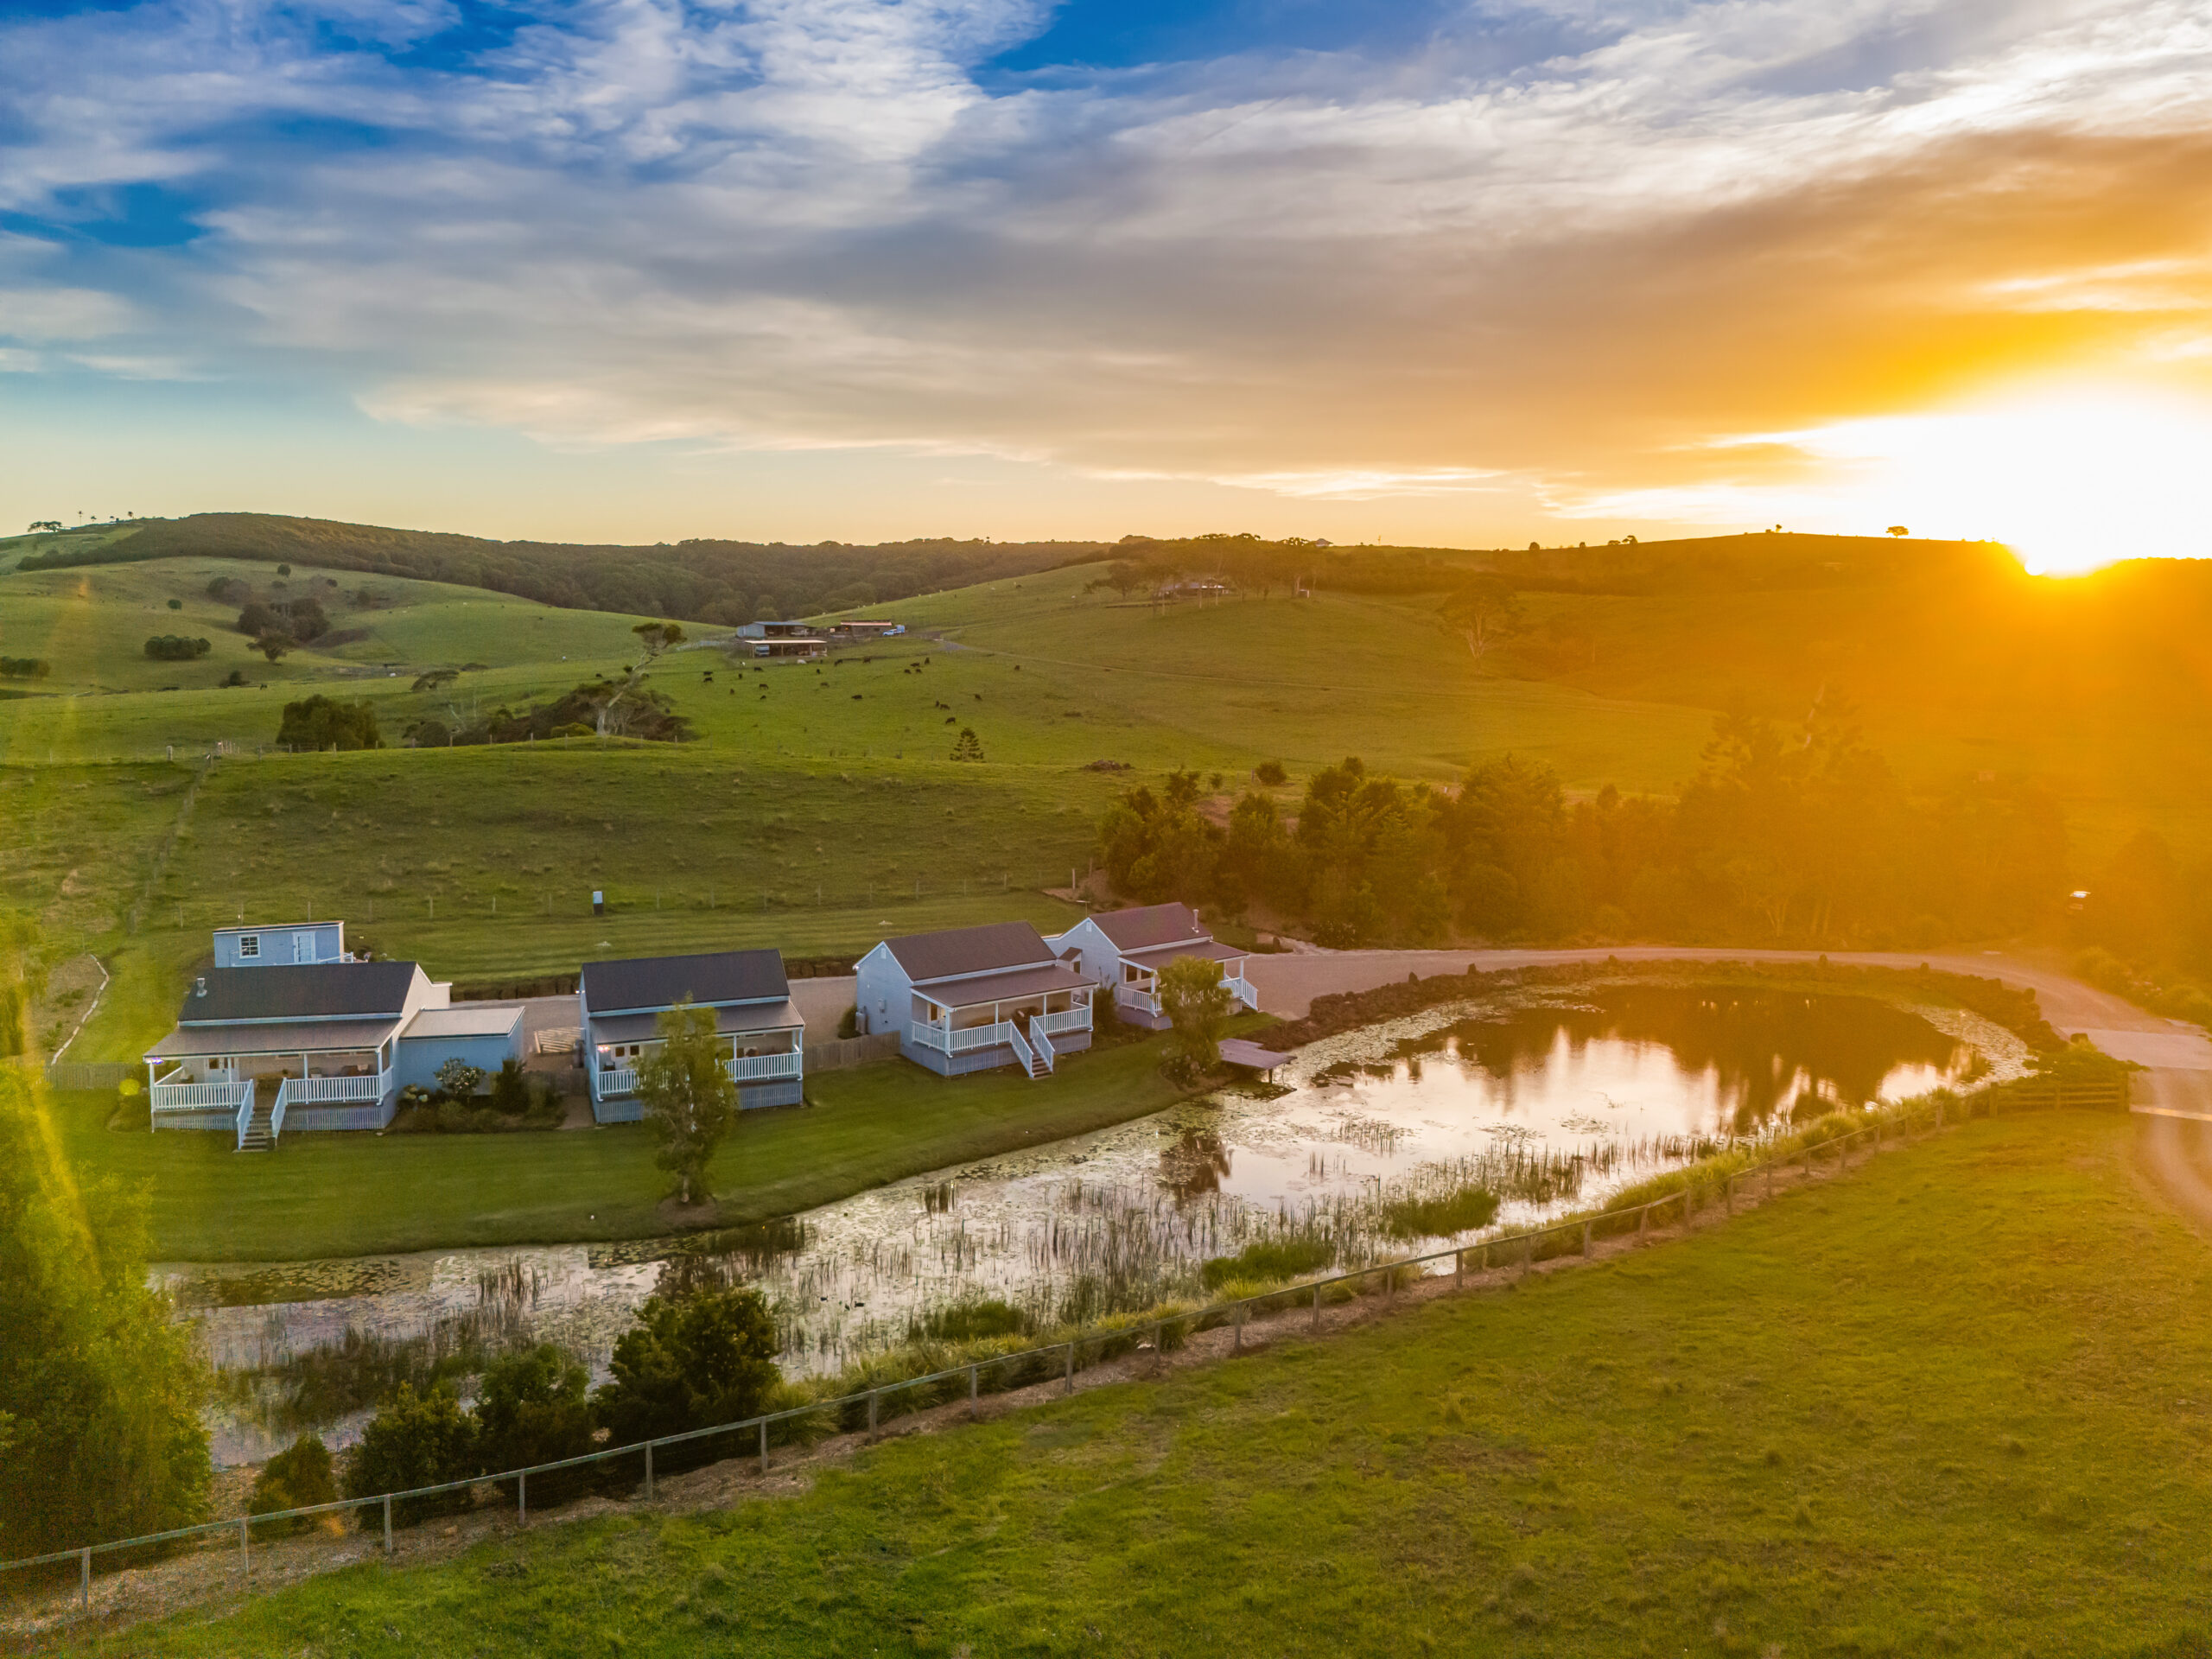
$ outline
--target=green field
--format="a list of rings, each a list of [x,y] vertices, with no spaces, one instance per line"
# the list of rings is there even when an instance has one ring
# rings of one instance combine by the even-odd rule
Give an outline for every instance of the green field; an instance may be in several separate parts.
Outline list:
[[[181,981],[218,923],[343,915],[359,942],[476,986],[568,970],[591,956],[770,944],[801,955],[857,954],[886,933],[1016,915],[1048,924],[1071,912],[1042,894],[1089,861],[1099,810],[1128,784],[1188,766],[1224,804],[1262,759],[1288,766],[1287,804],[1309,772],[1352,753],[1399,776],[1443,785],[1471,762],[1512,753],[1553,766],[1572,791],[1669,790],[1696,770],[1714,709],[1738,690],[1791,713],[1828,677],[1866,698],[1872,735],[1913,787],[2020,770],[2050,779],[2064,799],[2083,869],[2141,823],[2163,828],[2186,850],[2212,833],[2212,748],[2167,741],[2087,664],[2072,713],[2044,709],[2063,676],[2007,702],[2005,671],[1981,675],[1903,705],[1881,677],[1884,589],[1643,596],[1532,593],[1525,634],[1478,663],[1426,594],[1382,598],[1351,591],[1159,607],[1086,591],[1090,569],[1051,571],[885,606],[916,633],[817,668],[735,663],[708,648],[671,653],[652,678],[699,735],[680,747],[577,739],[519,746],[296,756],[271,752],[284,703],[313,690],[372,702],[391,742],[415,721],[545,699],[634,661],[633,617],[556,608],[475,588],[296,566],[287,590],[323,593],[334,634],[270,668],[205,591],[218,575],[270,583],[269,564],[188,557],[65,571],[0,574],[0,653],[48,658],[54,672],[0,699],[0,904],[39,918],[56,953],[98,950],[115,981],[71,1058],[130,1058],[167,1027]],[[138,647],[155,631],[205,634],[215,652],[192,664],[148,662]],[[1895,626],[1940,660],[1942,609],[1915,598]],[[448,687],[415,693],[422,670],[471,665]],[[972,727],[983,762],[954,763],[953,739]],[[611,915],[588,916],[591,891],[609,894]],[[254,683],[219,689],[242,665]]]
[[[357,1567],[255,1599],[226,1616],[135,1630],[85,1649],[152,1654],[960,1654],[1980,1655],[2182,1656],[2206,1651],[2207,1362],[2212,1362],[2212,1254],[2133,1174],[2127,1119],[2054,1114],[1975,1123],[1694,1237],[1497,1292],[1444,1300],[1319,1343],[1291,1331],[1265,1351],[878,1447],[812,1471],[800,1491],[699,1513],[546,1523],[435,1567]]]
[[[653,1237],[676,1230],[657,1205],[669,1188],[643,1126],[495,1135],[294,1135],[272,1155],[239,1157],[225,1135],[110,1129],[113,1095],[56,1093],[51,1108],[72,1167],[85,1179],[111,1175],[148,1191],[154,1254],[171,1261],[288,1261],[450,1247]],[[1159,1073],[1159,1043],[1138,1042],[1069,1058],[1048,1084],[1035,1084],[1011,1071],[944,1080],[906,1063],[821,1073],[808,1080],[810,1107],[743,1115],[709,1169],[724,1224],[735,1224],[791,1214],[914,1174],[1089,1131],[1161,1109],[1181,1092]]]

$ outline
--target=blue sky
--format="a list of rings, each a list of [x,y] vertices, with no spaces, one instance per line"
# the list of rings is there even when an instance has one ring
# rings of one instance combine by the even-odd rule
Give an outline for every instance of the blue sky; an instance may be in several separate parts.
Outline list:
[[[2002,470],[1948,489],[1908,466],[1918,419],[2032,405],[2076,383],[2195,416],[2212,348],[2204,231],[2212,20],[2178,1],[1534,0],[1531,4],[828,0],[782,3],[596,0],[518,8],[452,0],[161,0],[94,5],[0,3],[0,516],[257,508],[537,537],[1111,535],[1213,529],[1482,543],[1694,527],[1878,528],[1910,507],[1944,533],[2013,535]]]

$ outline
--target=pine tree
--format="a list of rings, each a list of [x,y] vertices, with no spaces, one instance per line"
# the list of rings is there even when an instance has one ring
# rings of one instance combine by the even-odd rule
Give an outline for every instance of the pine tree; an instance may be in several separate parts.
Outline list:
[[[952,760],[982,762],[985,758],[979,737],[971,728],[963,727],[951,753]]]

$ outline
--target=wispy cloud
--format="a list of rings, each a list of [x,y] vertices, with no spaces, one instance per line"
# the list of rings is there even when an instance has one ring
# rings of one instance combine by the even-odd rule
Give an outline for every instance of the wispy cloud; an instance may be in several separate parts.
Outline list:
[[[487,35],[448,0],[330,0],[302,5],[151,0],[135,8],[0,23],[0,224],[38,257],[8,266],[0,331],[12,350],[97,336],[111,361],[334,384],[384,420],[485,423],[574,446],[655,440],[751,448],[894,446],[1045,461],[1094,475],[1206,479],[1312,500],[1482,493],[1512,478],[1569,512],[1719,513],[1778,480],[1712,440],[1848,420],[2041,365],[2149,363],[2193,374],[2212,335],[2210,17],[2196,0],[2005,0],[1978,4],[1755,0],[1471,7],[1393,54],[1248,42],[1216,57],[1066,73],[990,67],[1052,21],[1042,3],[575,0]]]

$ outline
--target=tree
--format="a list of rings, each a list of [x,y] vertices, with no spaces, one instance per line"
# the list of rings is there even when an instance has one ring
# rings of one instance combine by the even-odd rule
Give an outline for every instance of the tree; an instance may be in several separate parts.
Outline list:
[[[687,1207],[706,1196],[706,1166],[733,1122],[737,1106],[737,1088],[726,1065],[714,1010],[683,1004],[661,1014],[657,1022],[660,1047],[641,1058],[637,1070],[637,1092],[659,1144],[656,1164],[677,1177],[677,1200]]]
[[[1111,562],[1103,574],[1087,585],[1086,591],[1092,591],[1103,587],[1110,588],[1126,601],[1132,593],[1150,584],[1156,577],[1157,572],[1151,565],[1133,560],[1122,559]]]
[[[212,649],[212,642],[206,639],[168,635],[150,637],[144,642],[143,653],[148,658],[157,660],[188,661],[207,655]]]
[[[683,642],[686,637],[680,625],[672,621],[652,621],[636,625],[632,631],[640,643],[642,659],[626,670],[625,678],[598,704],[595,713],[595,734],[601,738],[621,733],[626,719],[620,708],[642,683],[650,667],[667,651]]]
[[[1471,654],[1480,659],[1489,649],[1521,626],[1522,615],[1517,594],[1508,582],[1491,575],[1478,577],[1446,601],[1442,613],[1462,630]]]
[[[247,1513],[258,1516],[334,1502],[339,1497],[331,1454],[321,1437],[311,1433],[299,1436],[289,1448],[270,1458],[256,1475]],[[290,1523],[289,1529],[296,1530],[313,1523],[302,1519]],[[273,1522],[264,1533],[275,1529]]]
[[[183,607],[183,603],[181,599],[172,598],[167,601],[167,607],[174,611],[181,611]]]
[[[478,1451],[476,1419],[463,1411],[450,1387],[441,1382],[418,1395],[410,1383],[403,1382],[364,1429],[361,1440],[346,1457],[345,1479],[346,1497],[363,1497],[467,1479],[483,1471]],[[468,1508],[471,1496],[465,1487],[458,1491],[395,1503],[395,1518],[410,1523],[428,1515]]]
[[[0,1556],[17,1556],[190,1524],[205,1517],[212,1471],[200,1413],[206,1394],[206,1368],[188,1328],[173,1322],[168,1298],[146,1286],[146,1200],[110,1181],[86,1182],[62,1160],[52,1128],[59,1115],[36,1066],[0,1063]],[[31,930],[0,923],[0,1054],[32,1052],[28,1009],[39,970]]]
[[[772,1314],[764,1297],[754,1288],[734,1287],[678,1300],[656,1295],[639,1307],[634,1325],[616,1342],[610,1362],[610,1380],[594,1395],[594,1409],[617,1444],[623,1444],[752,1417],[766,1408],[780,1380],[774,1359],[779,1345]]]
[[[591,1449],[594,1422],[588,1399],[588,1376],[586,1369],[550,1343],[505,1355],[486,1368],[480,1382],[476,1408],[478,1457],[485,1470],[494,1472],[582,1456]],[[549,1501],[590,1477],[587,1469],[563,1471],[541,1489]],[[542,1491],[533,1480],[532,1493]]]
[[[1234,1006],[1233,995],[1223,977],[1222,964],[1208,957],[1182,957],[1171,961],[1158,974],[1160,1002],[1173,1026],[1174,1044],[1182,1058],[1197,1070],[1209,1070],[1219,1063],[1218,1042]]]
[[[1910,532],[1907,527],[1903,525],[1892,525],[1888,527],[1885,533],[1891,537],[1902,538],[1909,536]]]
[[[346,705],[318,693],[303,700],[285,704],[276,741],[282,746],[317,751],[334,747],[340,751],[372,750],[384,747],[373,707],[365,700]]]
[[[260,635],[254,642],[257,649],[260,650],[269,662],[274,664],[295,648],[296,644],[289,636],[280,632],[272,631]]]
[[[963,727],[957,738],[950,756],[952,760],[963,762],[982,762],[985,757],[979,738],[971,728]]]

